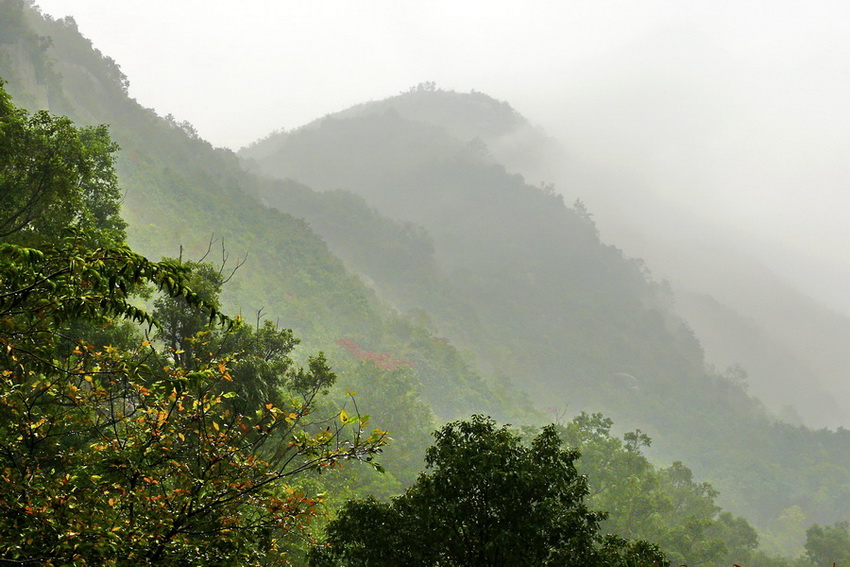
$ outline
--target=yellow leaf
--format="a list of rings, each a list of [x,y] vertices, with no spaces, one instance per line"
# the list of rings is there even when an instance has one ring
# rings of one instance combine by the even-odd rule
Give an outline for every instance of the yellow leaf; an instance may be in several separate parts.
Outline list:
[[[342,423],[347,423],[349,419],[347,412],[346,413],[344,409],[340,411],[340,419]]]

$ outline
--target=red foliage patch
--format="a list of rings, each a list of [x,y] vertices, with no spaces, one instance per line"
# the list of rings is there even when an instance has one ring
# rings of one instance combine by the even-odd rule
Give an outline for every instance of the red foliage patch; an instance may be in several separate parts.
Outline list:
[[[335,341],[352,355],[361,360],[370,360],[376,364],[379,368],[386,370],[395,370],[401,367],[415,367],[414,363],[392,357],[389,353],[379,353],[363,350],[360,346],[350,339],[343,338]]]

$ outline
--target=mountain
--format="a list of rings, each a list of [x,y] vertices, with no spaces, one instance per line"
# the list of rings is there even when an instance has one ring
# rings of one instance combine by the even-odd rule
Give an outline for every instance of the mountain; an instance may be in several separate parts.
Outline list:
[[[239,152],[247,167],[270,177],[260,196],[269,205],[304,216],[352,270],[366,274],[376,292],[404,310],[426,312],[441,333],[476,356],[483,368],[502,373],[550,411],[603,410],[626,427],[639,427],[653,436],[655,456],[662,459],[684,458],[721,490],[723,505],[764,523],[805,499],[808,514],[823,514],[825,501],[813,506],[810,490],[842,490],[824,476],[803,488],[790,470],[815,466],[824,457],[823,446],[839,447],[848,441],[846,430],[814,432],[779,420],[751,395],[739,369],[717,370],[707,364],[701,345],[668,284],[654,280],[646,265],[602,241],[591,214],[580,200],[571,207],[548,185],[533,186],[498,162],[500,152],[523,164],[534,152],[505,140],[533,140],[531,147],[547,144],[546,138],[507,105],[479,93],[460,94],[424,85],[388,99],[364,104],[289,131],[279,131]],[[389,270],[364,261],[368,254],[355,252],[361,232],[338,233],[340,215],[328,203],[347,200],[409,227],[434,249],[426,264],[415,251],[407,259],[429,271],[412,286],[398,281]],[[825,458],[843,469],[849,464],[836,452]],[[809,435],[819,439],[819,450],[810,446]],[[408,263],[401,257],[397,265],[406,272]]]
[[[294,329],[308,351],[324,349],[341,377],[340,399],[348,385],[376,423],[394,430],[398,449],[388,454],[390,472],[401,484],[413,480],[434,422],[477,412],[518,423],[542,420],[521,392],[555,413],[604,410],[624,429],[640,428],[654,438],[654,459],[684,459],[722,491],[724,505],[766,526],[788,508],[799,505],[810,521],[829,522],[844,518],[836,503],[850,498],[850,438],[846,431],[817,431],[776,421],[734,376],[707,369],[700,343],[686,322],[674,311],[670,287],[654,280],[645,265],[602,240],[590,212],[579,202],[569,207],[551,187],[531,185],[504,164],[546,155],[526,148],[547,144],[545,137],[508,106],[481,93],[448,93],[426,85],[388,100],[370,103],[258,143],[239,156],[265,179],[245,169],[236,155],[200,140],[190,124],[158,116],[127,96],[127,80],[113,61],[92,48],[70,19],[54,21],[28,8],[22,18],[0,19],[0,71],[17,101],[32,108],[46,107],[82,123],[107,123],[120,146],[119,175],[127,192],[123,207],[132,246],[150,257],[211,258],[228,273],[244,260],[225,289],[225,308],[252,320],[261,314]]]
[[[326,244],[302,219],[263,206],[256,197],[260,180],[243,170],[232,151],[213,147],[195,134],[191,125],[158,116],[127,96],[127,79],[112,60],[98,52],[79,33],[72,19],[51,20],[12,1],[1,5],[18,5],[24,18],[6,21],[0,47],[0,77],[8,78],[11,94],[32,110],[44,108],[70,117],[80,124],[107,123],[121,150],[116,168],[125,194],[122,214],[129,224],[128,239],[133,248],[151,258],[176,257],[194,261],[205,257],[228,275],[235,270],[222,295],[224,308],[249,320],[269,319],[292,329],[302,341],[301,356],[320,349],[328,355],[341,379],[335,395],[345,401],[345,388],[359,392],[359,409],[372,415],[374,426],[392,429],[398,442],[387,453],[387,470],[404,482],[410,482],[420,470],[422,456],[436,422],[484,411],[505,420],[530,419],[534,412],[522,396],[497,379],[485,377],[468,357],[443,338],[435,335],[418,321],[387,306],[329,250]]]
[[[362,196],[382,214],[424,227],[433,240],[438,268],[451,293],[476,306],[477,319],[440,317],[451,332],[450,337],[482,353],[480,360],[513,375],[527,375],[522,384],[537,389],[538,399],[553,402],[552,388],[567,384],[581,386],[622,372],[638,376],[657,373],[658,367],[647,361],[662,356],[677,366],[697,373],[701,367],[699,348],[682,323],[666,311],[664,291],[646,278],[642,265],[601,242],[587,213],[566,207],[558,195],[529,185],[491,160],[485,149],[461,142],[437,126],[409,120],[391,108],[371,114],[333,116],[285,136],[277,153],[257,162],[267,173],[296,179],[320,191],[342,186]],[[269,204],[288,210],[287,194],[269,190],[263,196]],[[624,323],[665,339],[642,342],[635,334],[624,330]],[[411,92],[410,97],[440,98],[438,92]],[[511,342],[517,345],[506,357],[498,354]],[[558,401],[565,403],[576,401],[573,392]],[[408,309],[424,307],[411,298]]]
[[[697,205],[683,206],[687,196],[712,189],[683,187],[672,196],[653,184],[633,163],[638,147],[619,164],[622,147],[603,158],[581,151],[583,138],[567,129],[557,144],[539,132],[529,138],[530,126],[524,126],[516,138],[502,132],[498,139],[520,140],[498,158],[513,171],[535,180],[547,180],[573,199],[581,197],[593,214],[603,240],[620,245],[626,255],[643,258],[656,278],[670,283],[676,299],[674,310],[689,323],[701,340],[708,361],[720,368],[739,365],[747,371],[750,391],[776,413],[789,406],[810,426],[836,428],[850,425],[850,409],[847,405],[850,356],[845,346],[850,338],[850,320],[837,285],[820,284],[821,295],[811,295],[819,288],[806,284],[806,274],[834,273],[833,282],[840,282],[843,275],[801,242],[797,249],[759,237],[756,216],[750,231],[719,220]],[[762,346],[750,349],[741,342],[741,320],[748,320],[748,336],[759,335]],[[706,302],[697,308],[692,299],[703,297],[720,309],[710,311]],[[834,303],[825,303],[824,297],[831,297]]]
[[[844,346],[850,338],[850,317],[810,297],[787,278],[790,267],[805,264],[793,252],[762,242],[753,242],[753,236],[733,232],[701,216],[700,212],[681,208],[653,193],[638,177],[623,171],[603,169],[574,157],[581,153],[568,149],[583,142],[569,137],[569,146],[548,136],[541,128],[533,126],[506,103],[477,92],[461,93],[438,91],[433,84],[424,83],[397,97],[361,104],[331,116],[338,120],[385,112],[394,113],[406,120],[439,128],[457,141],[486,152],[484,158],[528,179],[556,182],[560,193],[584,200],[592,212],[603,241],[617,243],[627,256],[643,258],[657,279],[669,282],[675,293],[673,311],[693,328],[702,343],[707,361],[721,369],[740,366],[746,371],[749,391],[765,403],[770,410],[790,417],[797,413],[808,426],[834,428],[850,424],[850,409],[842,402],[850,396],[847,378],[850,373],[850,355]],[[287,172],[285,162],[268,157],[293,133],[273,136],[239,153],[262,164],[265,171],[273,175],[289,175],[321,186],[321,177],[295,167]],[[318,129],[320,120],[298,130]],[[777,264],[789,266],[778,271]],[[745,319],[747,330],[740,328]]]

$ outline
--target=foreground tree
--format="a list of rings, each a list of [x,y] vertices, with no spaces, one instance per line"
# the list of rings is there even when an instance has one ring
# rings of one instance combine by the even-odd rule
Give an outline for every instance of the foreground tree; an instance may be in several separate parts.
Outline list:
[[[665,558],[655,546],[642,542],[629,542],[613,536],[600,536],[598,529],[604,514],[592,512],[584,504],[587,488],[585,478],[578,474],[574,465],[579,453],[564,449],[554,427],[546,427],[526,446],[520,436],[507,427],[498,428],[492,419],[474,415],[470,420],[450,423],[436,433],[436,443],[426,452],[427,471],[402,495],[385,504],[372,499],[350,501],[328,527],[326,543],[313,551],[313,566],[386,567],[401,565],[426,567],[441,566],[539,566],[554,565],[613,566],[666,566]]]
[[[366,431],[366,419],[340,411],[315,412],[316,400],[336,379],[321,355],[310,358],[306,368],[296,367],[288,357],[297,342],[290,333],[268,325],[253,330],[220,314],[215,294],[196,293],[192,267],[172,261],[151,262],[125,247],[111,163],[114,146],[107,139],[68,148],[92,132],[42,113],[33,118],[14,108],[0,87],[0,196],[3,200],[0,229],[0,563],[13,565],[225,565],[286,564],[286,539],[306,526],[319,499],[298,488],[305,473],[334,467],[346,460],[370,461],[385,441],[384,431]],[[134,303],[134,292],[151,286],[164,296],[160,303],[176,302],[204,322],[201,329],[179,339],[196,348],[191,360],[167,345],[159,349],[122,320],[157,328],[161,337],[168,328]],[[70,212],[64,216],[53,214],[63,201]],[[44,134],[43,125],[55,124],[57,132]]]

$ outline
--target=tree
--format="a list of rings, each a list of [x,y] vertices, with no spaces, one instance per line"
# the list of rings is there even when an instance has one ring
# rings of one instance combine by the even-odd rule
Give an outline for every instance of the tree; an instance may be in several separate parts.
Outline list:
[[[643,542],[630,543],[615,537],[601,537],[598,532],[599,522],[605,515],[588,510],[583,501],[587,493],[586,479],[575,471],[576,451],[564,449],[553,425],[542,429],[529,445],[522,444],[520,436],[507,427],[498,427],[490,417],[474,416],[469,420],[450,423],[435,433],[436,442],[426,453],[427,471],[402,495],[385,504],[372,499],[350,501],[328,528],[326,544],[315,549],[312,561],[315,566],[345,565],[350,567],[435,566],[642,565],[649,566],[664,565],[664,558],[657,548]]]
[[[244,563],[282,561],[286,534],[304,528],[318,501],[297,489],[299,474],[333,467],[346,460],[370,460],[386,439],[382,431],[367,432],[365,418],[341,412],[314,420],[315,401],[336,379],[321,355],[311,358],[307,369],[295,368],[287,356],[294,346],[289,332],[265,328],[254,331],[223,317],[185,286],[186,266],[150,262],[125,249],[91,250],[71,240],[37,249],[0,245],[0,377],[0,533],[20,536],[0,540],[0,558],[48,565],[81,562],[110,565],[127,557],[140,564]],[[130,290],[145,283],[154,284],[171,297],[177,297],[234,327],[199,333],[196,339],[199,350],[216,342],[209,355],[194,360],[191,367],[160,363],[169,357],[140,338],[135,349],[96,346],[63,335],[69,321],[99,322],[121,316],[156,325],[156,320],[130,303]],[[257,372],[274,371],[274,395],[265,396],[252,382]],[[74,346],[66,357],[59,346],[67,342]],[[256,344],[271,348],[260,358]]]
[[[589,504],[610,514],[602,524],[603,529],[628,539],[644,539],[656,542],[673,563],[691,565],[744,563],[758,545],[757,533],[747,521],[722,510],[714,503],[717,493],[710,484],[697,482],[691,470],[680,462],[675,462],[668,467],[656,469],[641,451],[651,445],[651,439],[639,430],[627,433],[620,439],[612,434],[613,421],[600,414],[582,413],[560,429],[567,445],[578,448],[582,455],[577,464],[579,471],[589,477]]]
[[[0,240],[31,245],[59,240],[64,230],[75,228],[91,243],[99,245],[116,245],[123,242],[125,225],[120,216],[120,195],[114,170],[114,154],[118,148],[111,140],[105,126],[78,128],[68,118],[52,116],[44,110],[31,115],[13,105],[0,80],[0,217]]]
[[[110,157],[114,147],[106,136],[98,144],[67,147],[86,137],[69,122],[42,114],[34,121],[13,106],[0,88],[0,149],[8,159],[0,173],[1,195],[13,208],[2,208],[0,252],[0,562],[9,564],[94,565],[285,564],[286,542],[292,533],[305,529],[320,499],[298,488],[304,474],[336,467],[346,460],[370,461],[386,440],[385,432],[366,430],[366,418],[340,410],[317,414],[315,402],[336,380],[321,353],[310,358],[306,368],[296,367],[288,356],[297,342],[289,332],[267,325],[254,330],[219,313],[217,295],[194,292],[200,268],[173,261],[151,262],[124,246]],[[178,340],[196,346],[191,360],[130,331],[116,343],[79,334],[124,320],[165,331],[158,319],[135,304],[134,293],[149,285],[203,322],[202,328]],[[53,213],[64,198],[72,205],[67,215]],[[57,125],[55,136],[44,132],[42,125]]]
[[[850,534],[848,522],[838,522],[831,526],[821,526],[815,523],[806,531],[805,556],[814,567],[829,567],[834,564],[843,565],[850,563]]]
[[[209,335],[214,329],[208,317],[182,297],[170,295],[162,295],[154,301],[153,315],[160,324],[156,331],[156,338],[163,343],[171,361],[188,368],[202,362],[203,351],[210,352],[210,347],[198,344],[198,338]],[[192,272],[186,284],[201,298],[216,309],[220,307],[219,297],[224,281],[221,272],[207,263],[174,261]]]

